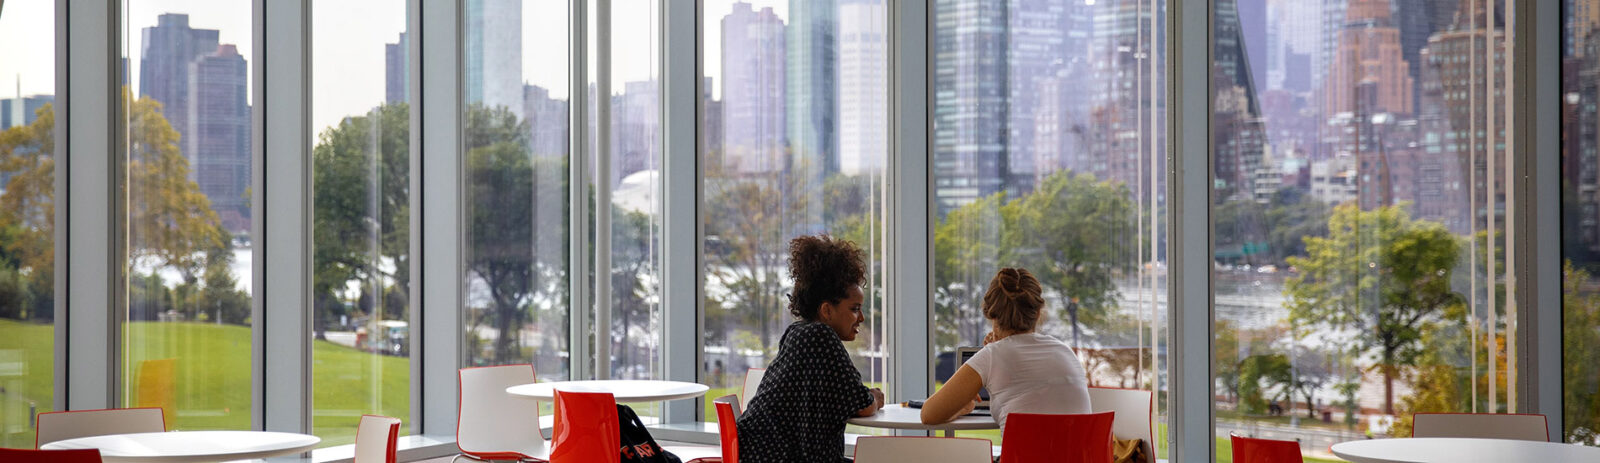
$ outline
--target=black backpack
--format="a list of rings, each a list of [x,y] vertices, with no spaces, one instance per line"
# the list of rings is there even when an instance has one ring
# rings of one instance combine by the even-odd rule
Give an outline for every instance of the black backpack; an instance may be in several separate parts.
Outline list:
[[[628,406],[619,404],[617,412],[619,422],[620,444],[620,462],[625,463],[682,463],[678,457],[664,450],[652,437],[636,413]]]

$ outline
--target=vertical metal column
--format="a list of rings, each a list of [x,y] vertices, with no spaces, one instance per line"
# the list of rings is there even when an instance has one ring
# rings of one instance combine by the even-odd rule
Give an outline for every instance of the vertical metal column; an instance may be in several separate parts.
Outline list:
[[[1523,311],[1525,369],[1518,380],[1529,386],[1524,388],[1524,411],[1545,414],[1553,427],[1551,434],[1558,442],[1564,440],[1561,325],[1563,316],[1561,234],[1561,199],[1560,184],[1561,162],[1561,46],[1562,22],[1561,7],[1557,1],[1518,2],[1518,20],[1513,26],[1526,33],[1512,52],[1525,58],[1525,64],[1516,67],[1514,80],[1525,83],[1515,99],[1522,102],[1519,129],[1523,131],[1517,147],[1530,163],[1529,175],[1525,179],[1524,226],[1531,240],[1524,240],[1524,248],[1534,259],[1520,268],[1532,294],[1524,293],[1523,298],[1532,309]]]
[[[1171,461],[1183,463],[1211,460],[1214,454],[1211,328],[1213,324],[1211,266],[1212,259],[1211,238],[1211,103],[1212,1],[1170,2],[1168,30],[1169,70],[1169,161],[1170,194],[1169,221],[1174,227],[1169,255],[1173,257],[1168,300],[1170,344],[1169,354],[1171,411],[1169,440]]]
[[[889,383],[888,398],[895,401],[925,397],[932,392],[932,303],[931,299],[932,275],[932,204],[929,135],[931,131],[930,102],[932,20],[929,3],[922,1],[893,1],[889,8],[889,100],[888,123],[890,144],[886,192],[888,198],[886,228],[895,231],[886,251],[889,280],[887,286],[886,315],[893,322],[888,334],[889,359],[888,363]]]
[[[56,300],[55,305],[58,361],[56,406],[65,411],[117,407],[120,344],[119,313],[122,306],[120,260],[124,256],[121,211],[124,184],[121,174],[120,88],[118,68],[121,31],[119,1],[57,1],[58,43],[65,44],[57,50],[56,151],[56,259]]]
[[[595,351],[595,379],[610,379],[611,365],[610,355],[612,291],[610,277],[612,256],[611,201],[612,196],[610,179],[611,165],[611,27],[611,0],[596,0],[596,94],[595,98],[596,130],[596,169],[593,177],[595,188],[595,263],[594,273]]]
[[[588,0],[569,0],[569,151],[568,155],[569,179],[568,189],[569,199],[569,279],[568,283],[569,299],[568,318],[569,379],[583,379],[591,377],[589,322],[593,309],[590,299],[588,248],[589,225],[588,162],[588,108],[587,75],[588,53],[587,42]]]
[[[699,132],[701,118],[701,67],[699,37],[700,2],[696,0],[663,0],[661,77],[663,81],[661,117],[664,138],[662,188],[663,206],[662,265],[662,339],[665,380],[698,382],[703,348],[701,298],[704,279],[700,213],[702,176],[700,171]],[[701,401],[668,401],[662,422],[692,422],[700,419]]]
[[[263,425],[268,431],[309,432],[311,428],[311,261],[312,197],[311,180],[310,81],[311,17],[309,0],[266,2],[265,7],[266,44],[258,66],[265,68],[264,90],[261,100],[265,119],[264,158],[263,186],[259,192],[265,207],[257,212],[262,235],[256,235],[254,253],[265,272],[265,285],[254,295],[261,318],[254,319],[255,329],[265,341],[255,353],[265,360]]]
[[[420,137],[420,151],[412,153],[413,165],[423,166],[411,173],[413,203],[422,206],[412,211],[421,227],[413,229],[412,240],[420,243],[420,255],[414,260],[419,270],[412,290],[421,292],[411,300],[420,302],[411,309],[420,312],[422,379],[423,404],[421,433],[452,435],[456,426],[458,384],[456,371],[465,364],[462,304],[464,212],[462,171],[465,157],[461,138],[463,106],[461,102],[462,75],[461,2],[457,0],[422,0],[419,32],[411,42],[419,42],[420,62],[416,66],[420,92],[413,113],[420,124],[411,131]]]

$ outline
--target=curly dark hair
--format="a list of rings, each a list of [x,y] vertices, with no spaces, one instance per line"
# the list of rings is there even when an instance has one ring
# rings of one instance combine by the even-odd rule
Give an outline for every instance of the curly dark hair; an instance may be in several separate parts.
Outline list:
[[[826,234],[795,237],[789,244],[789,272],[794,284],[789,299],[789,310],[794,316],[807,321],[817,320],[821,304],[840,301],[848,297],[848,288],[861,286],[865,281],[866,270],[862,250],[853,242],[832,237]]]

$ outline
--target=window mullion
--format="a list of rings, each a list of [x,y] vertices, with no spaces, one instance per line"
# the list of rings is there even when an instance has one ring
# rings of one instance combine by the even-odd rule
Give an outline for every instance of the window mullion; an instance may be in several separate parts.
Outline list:
[[[664,143],[662,194],[663,243],[661,247],[663,268],[682,271],[662,271],[662,301],[664,379],[697,383],[703,342],[701,334],[703,271],[701,263],[700,196],[702,181],[699,165],[698,121],[702,121],[700,103],[699,14],[699,0],[659,0],[663,2],[661,75],[663,82],[662,116]],[[700,401],[669,401],[662,422],[687,422],[699,420]]]
[[[414,114],[420,113],[418,128],[413,134],[420,137],[420,149],[413,152],[422,168],[412,172],[412,202],[421,204],[414,215],[418,220],[412,240],[420,240],[420,258],[413,261],[419,276],[413,290],[421,293],[412,309],[413,314],[420,312],[421,362],[423,400],[421,434],[449,435],[455,433],[458,389],[456,372],[464,363],[461,283],[464,279],[461,251],[464,235],[462,168],[463,164],[461,85],[461,65],[460,2],[456,0],[421,0],[419,63],[414,65],[421,82]]]

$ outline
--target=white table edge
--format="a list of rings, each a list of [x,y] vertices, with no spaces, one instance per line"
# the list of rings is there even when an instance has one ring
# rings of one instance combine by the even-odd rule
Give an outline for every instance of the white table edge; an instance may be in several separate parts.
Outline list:
[[[87,439],[102,438],[108,436],[139,434],[155,434],[186,433],[185,431],[169,431],[158,433],[134,433],[87,436],[50,442],[39,445],[40,450],[98,449],[102,451],[101,460],[108,463],[128,462],[133,463],[155,462],[186,463],[203,463],[223,461],[250,460],[303,453],[314,450],[323,441],[320,437],[308,434],[271,431],[265,431],[280,434],[294,434],[312,439],[304,445],[289,448],[251,451],[225,454],[165,455],[119,455],[103,453],[103,449],[91,446],[64,446],[59,444]],[[188,431],[187,433],[201,433],[213,431]],[[260,431],[238,431],[242,432],[262,432]]]

